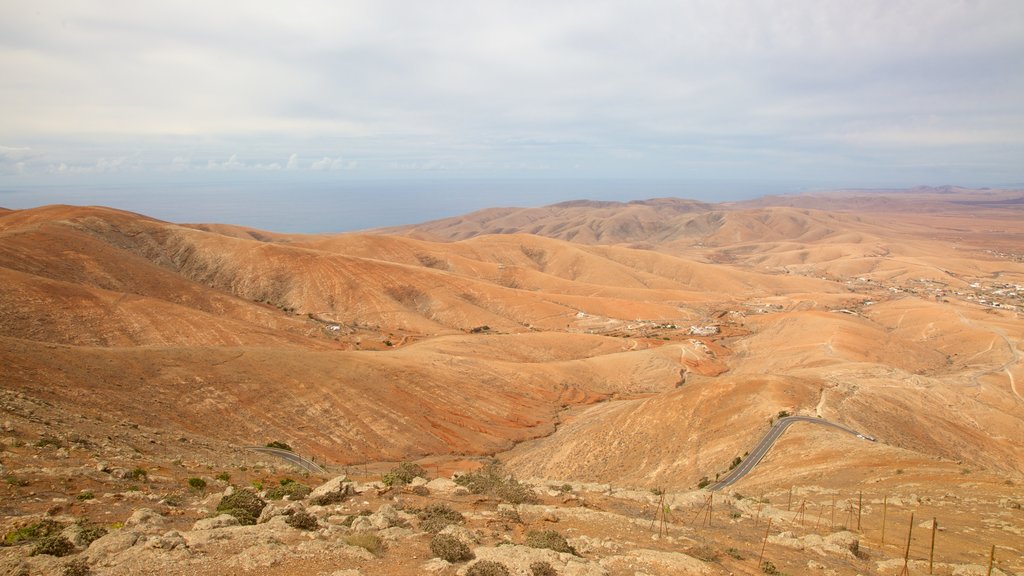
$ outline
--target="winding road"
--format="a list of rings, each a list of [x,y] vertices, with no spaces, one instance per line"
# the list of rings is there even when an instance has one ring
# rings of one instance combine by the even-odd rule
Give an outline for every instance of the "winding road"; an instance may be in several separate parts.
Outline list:
[[[831,427],[867,440],[874,441],[872,437],[860,433],[847,427],[815,417],[801,416],[788,416],[779,420],[759,442],[746,458],[723,478],[708,488],[711,491],[718,491],[731,485],[739,480],[753,469],[756,465],[760,461],[789,426],[797,422],[808,422]]]
[[[248,449],[277,457],[287,461],[292,464],[310,473],[323,474],[327,471],[315,463],[296,454],[290,451],[277,448],[254,446],[249,446]]]

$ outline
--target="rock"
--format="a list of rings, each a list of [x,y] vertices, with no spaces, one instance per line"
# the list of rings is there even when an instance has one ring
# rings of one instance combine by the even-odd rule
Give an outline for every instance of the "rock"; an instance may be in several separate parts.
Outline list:
[[[452,494],[457,490],[463,488],[450,479],[440,478],[436,478],[426,483],[425,486],[433,493],[448,494]]]
[[[127,479],[131,477],[131,472],[124,468],[113,468],[109,470],[111,476],[117,479]]]
[[[87,558],[100,565],[108,565],[112,558],[137,544],[144,543],[146,539],[145,536],[138,532],[126,529],[122,529],[110,533],[92,542],[84,554]]]
[[[302,503],[296,502],[285,502],[277,504],[273,503],[268,503],[263,509],[256,523],[261,524],[268,522],[272,519],[279,516],[289,516],[297,512],[305,512],[305,507]]]
[[[201,519],[195,522],[192,527],[192,531],[209,530],[241,525],[237,518],[228,514],[222,514],[212,518],[207,518]]]
[[[150,509],[143,508],[135,511],[132,514],[124,523],[124,528],[137,528],[143,531],[159,527],[164,524],[164,518],[158,513]]]
[[[492,547],[478,547],[473,550],[478,560],[489,560],[501,563],[508,567],[510,572],[515,575],[526,575],[533,574],[529,566],[535,562],[548,562],[554,567],[559,575],[566,576],[608,576],[608,570],[599,564],[590,562],[567,553],[560,553],[547,549],[537,549],[515,544]],[[458,570],[457,574],[464,575],[472,563],[469,563]],[[689,572],[679,572],[684,575]],[[693,574],[703,574],[698,571]]]
[[[421,570],[428,573],[442,573],[447,571],[452,564],[440,558],[433,558],[421,564]]]
[[[307,501],[314,505],[328,505],[334,503],[341,502],[349,496],[355,493],[354,487],[345,475],[334,478],[315,488],[307,497]]]
[[[410,487],[414,488],[420,486],[426,486],[429,482],[424,478],[418,476],[413,478],[409,485]]]
[[[153,548],[165,550],[172,550],[180,548],[187,548],[186,541],[178,531],[169,531],[163,535],[147,539],[145,546],[148,548]]]
[[[477,546],[480,542],[480,538],[475,534],[464,526],[454,524],[450,524],[440,531],[440,534],[445,534],[453,536],[463,543],[470,547]]]
[[[625,570],[631,573],[676,574],[691,576],[708,575],[713,573],[706,563],[686,554],[643,549],[629,551],[626,555],[609,556],[601,560],[601,566],[619,571]]]
[[[14,430],[14,426],[12,422],[9,420],[5,420],[2,425],[2,430],[5,432],[11,432]]]
[[[101,461],[96,464],[96,472],[107,473],[111,471],[110,465],[106,462]]]

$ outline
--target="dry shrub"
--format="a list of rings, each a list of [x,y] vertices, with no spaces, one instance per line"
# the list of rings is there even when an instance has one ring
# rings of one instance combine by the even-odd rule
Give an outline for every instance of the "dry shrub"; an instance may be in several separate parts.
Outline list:
[[[430,543],[430,550],[436,556],[448,562],[459,562],[473,559],[474,555],[467,545],[455,537],[449,534],[437,534],[432,539]]]

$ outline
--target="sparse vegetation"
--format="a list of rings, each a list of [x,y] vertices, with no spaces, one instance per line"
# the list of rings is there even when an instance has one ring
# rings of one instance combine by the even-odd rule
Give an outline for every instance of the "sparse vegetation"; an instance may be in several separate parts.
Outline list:
[[[93,492],[89,490],[85,490],[81,492],[75,497],[79,500],[83,501],[87,500],[91,500],[95,498],[95,496]]]
[[[48,536],[41,539],[36,543],[31,552],[30,555],[34,556],[39,555],[49,555],[57,557],[62,557],[70,554],[75,551],[75,547],[73,543],[65,537],[60,535]]]
[[[316,530],[318,527],[318,521],[314,516],[305,511],[297,511],[286,518],[286,523],[290,526],[297,529],[309,531]]]
[[[771,561],[766,560],[762,564],[761,568],[763,573],[770,575],[779,575],[781,574],[775,565]]]
[[[739,560],[743,560],[743,557],[739,550],[733,547],[725,548],[725,554],[734,559]]]
[[[108,534],[108,530],[102,526],[90,524],[86,524],[81,527],[81,531],[78,538],[83,546],[87,547],[94,541]]]
[[[426,473],[425,469],[415,463],[407,462],[402,462],[383,476],[382,483],[387,486],[391,486],[408,485],[415,477],[425,477]]]
[[[5,546],[13,545],[22,542],[31,541],[58,534],[64,527],[64,526],[52,520],[42,520],[44,521],[14,529],[6,533],[1,544]]]
[[[229,482],[231,477],[231,475],[230,474],[226,472],[222,472],[215,477],[216,479],[225,482]]]
[[[719,560],[720,556],[719,552],[713,548],[707,545],[700,545],[698,546],[694,546],[686,549],[686,554],[705,562],[716,562]]]
[[[12,476],[8,476],[4,479],[7,484],[12,486],[19,487],[24,487],[29,485],[29,481],[24,479]]]
[[[76,558],[63,565],[60,572],[61,576],[90,576],[91,570],[85,559],[80,558]]]
[[[466,573],[466,576],[511,576],[507,567],[500,563],[488,560],[481,560],[470,566]]]
[[[263,509],[267,505],[265,501],[253,492],[244,489],[240,489],[227,496],[224,496],[218,504],[216,510],[221,513],[225,513],[233,516],[238,519],[241,524],[246,525],[254,525]]]
[[[381,538],[375,534],[370,532],[359,532],[345,537],[346,544],[353,546],[360,547],[365,549],[375,556],[379,557],[384,554],[384,544]]]
[[[148,477],[148,472],[143,468],[138,466],[131,470],[130,475],[132,479],[137,481],[146,480]]]
[[[728,470],[732,470],[736,468],[742,461],[741,457],[737,456],[732,460]]]
[[[446,504],[442,503],[433,503],[422,509],[417,512],[417,517],[420,522],[419,528],[428,532],[439,532],[447,526],[453,524],[460,524],[464,522],[464,516]]]
[[[44,448],[50,446],[57,448],[61,448],[63,445],[61,441],[55,438],[51,437],[47,437],[43,436],[33,445],[38,448]]]
[[[526,533],[526,545],[533,548],[551,549],[557,552],[568,553],[576,555],[576,551],[570,546],[564,536],[555,530],[532,530]]]
[[[711,482],[707,476],[701,478],[697,485],[697,489],[702,489],[711,484]]]
[[[312,490],[309,486],[297,482],[287,478],[281,480],[278,485],[267,490],[265,495],[268,500],[280,500],[287,496],[291,500],[301,500],[306,498]]]
[[[557,576],[558,573],[550,563],[546,561],[537,561],[530,564],[530,569],[532,576]]]
[[[207,484],[205,480],[201,478],[197,477],[192,477],[187,480],[188,487],[194,490],[201,491],[205,489]]]
[[[286,443],[279,441],[274,441],[268,442],[265,446],[269,448],[274,448],[293,452],[292,447]]]
[[[513,504],[532,503],[537,501],[537,496],[529,486],[521,483],[497,461],[492,461],[479,469],[462,475],[455,479],[456,483],[467,488],[471,493],[491,495]]]
[[[473,559],[474,555],[467,545],[455,537],[449,534],[436,534],[432,539],[430,543],[430,550],[436,556],[448,562],[458,562],[467,561]]]

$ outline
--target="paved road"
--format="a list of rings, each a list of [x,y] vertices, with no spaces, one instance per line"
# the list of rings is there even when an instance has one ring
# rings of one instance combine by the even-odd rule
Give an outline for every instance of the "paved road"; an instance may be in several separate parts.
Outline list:
[[[321,474],[327,473],[324,469],[315,463],[298,455],[293,452],[277,448],[254,446],[249,446],[248,449],[259,452],[275,456],[285,460],[307,472]]]
[[[873,440],[870,436],[865,435],[844,426],[818,418],[803,416],[789,416],[779,420],[760,441],[745,459],[722,479],[708,488],[712,491],[718,491],[731,485],[750,472],[771,448],[775,442],[791,424],[798,422],[808,422],[835,428],[850,434]]]

